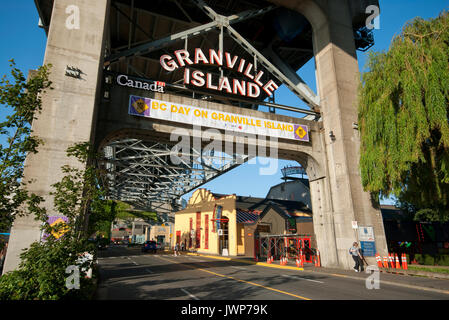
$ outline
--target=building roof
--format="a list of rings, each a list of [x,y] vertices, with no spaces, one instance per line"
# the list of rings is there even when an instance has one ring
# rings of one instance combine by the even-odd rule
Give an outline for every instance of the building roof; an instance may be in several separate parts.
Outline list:
[[[262,198],[249,197],[241,196],[236,196],[236,209],[246,209],[252,211],[261,213],[265,208],[271,204],[275,204],[283,211],[292,217],[308,215],[312,215],[312,210],[306,206],[303,202],[298,201],[282,200]]]

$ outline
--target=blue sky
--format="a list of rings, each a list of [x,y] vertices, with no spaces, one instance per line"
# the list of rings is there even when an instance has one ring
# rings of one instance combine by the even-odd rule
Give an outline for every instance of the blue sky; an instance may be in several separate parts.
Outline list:
[[[26,74],[28,70],[34,69],[42,64],[45,52],[46,40],[45,32],[37,26],[39,18],[33,1],[27,0],[17,0],[13,1],[3,1],[0,13],[0,36],[2,40],[0,55],[0,76],[9,73],[9,59],[14,58],[18,67]],[[380,0],[380,29],[375,31],[375,46],[369,50],[381,51],[387,50],[394,35],[400,33],[403,26],[406,22],[418,16],[424,18],[436,17],[443,9],[449,10],[449,5],[446,1],[440,0]],[[270,187],[281,182],[281,174],[280,169],[286,165],[296,165],[296,162],[279,160],[278,170],[275,175],[264,176],[259,174],[260,167],[266,165],[253,165],[245,164],[203,186],[214,192],[228,194],[232,193],[262,197],[266,195]],[[301,106],[300,101],[287,89],[282,87],[276,91],[276,103]],[[298,72],[301,76],[312,89],[317,92],[313,59]],[[366,61],[366,53],[358,52],[359,65],[361,72]],[[8,112],[4,107],[0,107],[0,121],[4,119]]]

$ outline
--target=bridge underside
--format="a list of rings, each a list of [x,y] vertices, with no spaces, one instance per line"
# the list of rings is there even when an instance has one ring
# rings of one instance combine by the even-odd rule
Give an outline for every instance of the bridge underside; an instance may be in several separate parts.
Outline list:
[[[153,211],[159,214],[171,213],[182,208],[181,196],[195,189],[213,179],[225,173],[246,161],[249,156],[229,156],[223,152],[215,153],[213,149],[206,151],[190,147],[188,151],[184,150],[177,152],[175,161],[173,161],[173,145],[160,142],[150,142],[138,139],[124,138],[109,142],[103,149],[105,157],[101,164],[105,172],[103,182],[108,191],[109,198],[129,203],[137,210]]]

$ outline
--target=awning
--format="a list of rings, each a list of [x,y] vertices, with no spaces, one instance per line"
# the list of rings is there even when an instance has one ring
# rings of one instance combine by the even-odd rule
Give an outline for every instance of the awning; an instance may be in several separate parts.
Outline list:
[[[259,215],[253,212],[249,211],[245,211],[237,209],[237,223],[254,223],[259,219]]]

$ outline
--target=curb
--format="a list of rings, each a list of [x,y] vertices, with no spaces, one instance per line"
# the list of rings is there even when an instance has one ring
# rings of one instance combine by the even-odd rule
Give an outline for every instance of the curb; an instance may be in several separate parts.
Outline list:
[[[187,255],[198,256],[215,259],[219,260],[240,262],[248,264],[261,266],[280,269],[284,269],[300,271],[304,271],[304,268],[299,268],[291,266],[284,266],[272,264],[270,264],[262,262],[256,262],[235,258],[229,258],[218,256],[205,255],[196,253],[187,253]]]
[[[423,277],[442,279],[449,280],[449,274],[440,273],[427,271],[413,270],[393,269],[392,268],[386,269],[384,268],[379,270],[382,272],[393,274],[397,274],[415,276],[425,276]]]

